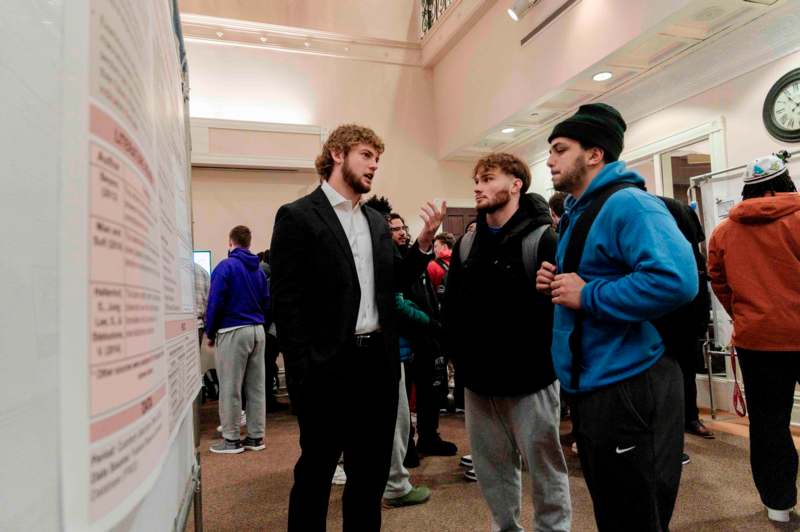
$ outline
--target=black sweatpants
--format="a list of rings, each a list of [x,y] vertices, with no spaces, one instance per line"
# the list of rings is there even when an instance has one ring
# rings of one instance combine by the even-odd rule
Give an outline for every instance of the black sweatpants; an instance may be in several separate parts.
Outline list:
[[[750,459],[754,481],[763,504],[772,509],[781,510],[792,508],[797,502],[798,455],[793,442],[790,430],[790,422],[794,399],[795,386],[800,380],[800,352],[767,352],[736,348],[741,366],[750,425]]]
[[[301,455],[294,469],[294,484],[290,493],[288,532],[323,532],[325,528],[333,473],[342,452],[347,480],[343,496],[343,532],[379,532],[381,525],[381,500],[388,477],[393,443],[398,401],[399,363],[386,354],[384,341],[380,338],[375,345],[352,349],[332,360],[314,367],[299,381],[289,372],[292,402],[295,407],[300,430]]]
[[[636,376],[589,393],[574,396],[571,408],[579,457],[593,503],[596,522],[600,532],[612,531],[667,532],[677,496],[682,466],[681,457],[683,442],[683,404],[682,375],[676,360],[663,356],[654,366]]]

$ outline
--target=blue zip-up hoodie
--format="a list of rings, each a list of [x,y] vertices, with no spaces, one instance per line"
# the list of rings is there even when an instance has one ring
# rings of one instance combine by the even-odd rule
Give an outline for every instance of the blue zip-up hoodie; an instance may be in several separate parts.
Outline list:
[[[226,259],[221,262],[212,270],[205,325],[205,331],[209,339],[213,340],[219,329],[244,325],[268,324],[265,317],[270,305],[269,287],[267,277],[260,267],[259,258],[243,248],[235,248]]]
[[[555,309],[552,353],[556,372],[563,388],[571,393],[588,391],[606,386],[641,373],[656,363],[665,351],[662,340],[655,327],[649,322],[692,300],[698,291],[698,279],[695,260],[690,245],[680,232],[674,220],[661,200],[639,188],[625,188],[613,194],[599,212],[587,236],[586,244],[577,273],[586,283],[581,292],[581,305],[584,313],[582,337],[583,361],[579,390],[570,389],[572,356],[569,345],[569,338],[574,325],[575,312],[558,304]],[[560,222],[562,230],[557,249],[558,269],[562,271],[565,254],[576,221],[588,206],[598,190],[614,183],[630,183],[642,187],[645,180],[637,173],[627,169],[623,161],[606,164],[579,199],[568,196],[565,202],[565,212]]]

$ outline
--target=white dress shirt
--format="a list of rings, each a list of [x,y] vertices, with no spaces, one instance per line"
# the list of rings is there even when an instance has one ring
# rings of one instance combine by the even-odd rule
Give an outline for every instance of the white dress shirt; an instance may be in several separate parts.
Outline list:
[[[348,240],[355,264],[360,288],[360,301],[355,334],[366,334],[377,331],[379,327],[379,319],[375,287],[372,240],[368,223],[360,202],[353,206],[352,202],[337,192],[327,181],[323,181],[321,187],[337,216]]]

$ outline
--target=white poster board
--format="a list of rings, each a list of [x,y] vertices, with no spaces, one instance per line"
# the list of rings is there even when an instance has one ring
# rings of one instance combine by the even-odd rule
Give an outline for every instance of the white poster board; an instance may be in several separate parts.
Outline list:
[[[61,265],[61,278],[72,280],[62,287],[62,300],[71,302],[69,312],[62,312],[62,484],[65,530],[108,529],[127,517],[152,489],[201,384],[194,304],[188,161],[180,62],[169,0],[81,0],[65,5],[67,59],[72,80],[65,88],[65,105],[75,116],[63,122],[65,163],[62,247],[71,259]]]

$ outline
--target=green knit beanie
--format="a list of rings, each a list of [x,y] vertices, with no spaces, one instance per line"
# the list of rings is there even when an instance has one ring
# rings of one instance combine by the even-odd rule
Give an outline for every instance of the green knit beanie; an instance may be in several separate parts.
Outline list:
[[[549,144],[554,138],[565,137],[581,142],[585,145],[601,147],[611,161],[616,161],[621,153],[623,148],[624,133],[627,127],[625,121],[617,110],[609,105],[601,103],[581,105],[575,114],[562,122],[556,125],[548,139]]]

